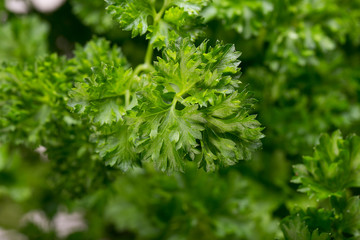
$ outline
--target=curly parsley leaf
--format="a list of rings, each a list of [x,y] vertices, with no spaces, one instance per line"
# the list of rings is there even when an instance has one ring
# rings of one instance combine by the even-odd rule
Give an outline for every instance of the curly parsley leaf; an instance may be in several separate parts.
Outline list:
[[[66,64],[65,59],[54,54],[47,57],[39,59],[32,64],[12,64],[4,65],[0,70],[0,141],[36,146],[40,144],[57,141],[53,136],[54,131],[57,132],[57,127],[54,123],[70,121],[71,117],[69,112],[65,108],[65,100],[67,91],[72,84],[68,80],[64,70]]]
[[[90,120],[101,125],[119,121],[125,113],[126,110],[125,105],[126,89],[132,75],[132,69],[126,70],[123,68],[117,68],[114,66],[109,66],[103,63],[99,69],[95,67],[93,69],[93,76],[75,84],[75,87],[69,94],[72,99],[69,103],[69,106],[73,108],[78,112],[82,114],[87,114]]]
[[[281,228],[284,234],[285,240],[329,240],[331,239],[329,234],[327,233],[319,233],[318,229],[313,230],[315,231],[310,232],[308,227],[304,220],[299,216],[301,215],[294,215],[296,216],[291,216],[283,220],[282,225],[281,223]]]
[[[102,131],[100,135],[96,136],[95,140],[97,143],[97,151],[102,159],[106,159],[105,164],[111,166],[116,166],[125,171],[137,164],[138,158],[138,154],[136,153],[134,144],[130,140],[130,132],[127,126],[123,124],[119,123],[112,126],[113,128],[117,127],[115,132],[111,132],[111,129],[105,127],[101,129]],[[110,131],[107,135],[106,129]]]
[[[36,57],[44,56],[49,53],[47,40],[49,33],[49,25],[45,21],[41,20],[38,16],[32,15],[22,16],[18,18],[13,18],[1,23],[0,28],[1,43],[0,46],[0,62],[6,61],[10,61],[31,62],[35,61]],[[1,10],[0,15],[1,17]]]
[[[146,37],[155,48],[161,49],[162,47],[167,46],[172,42],[176,41],[179,37],[190,37],[193,41],[202,34],[201,27],[202,19],[197,15],[191,15],[186,11],[184,9],[177,6],[173,6],[166,10],[162,19],[159,19],[158,23],[150,26],[149,28],[149,32]]]
[[[160,170],[182,170],[186,159],[195,160],[199,167],[203,167],[207,170],[214,170],[217,165],[226,166],[231,165],[242,159],[247,159],[252,151],[258,147],[262,136],[260,124],[248,112],[250,105],[245,91],[238,92],[239,80],[230,76],[229,73],[239,73],[238,62],[239,54],[232,45],[220,46],[220,44],[213,48],[207,48],[206,42],[197,47],[190,43],[190,39],[181,39],[164,50],[163,55],[155,64],[155,70],[151,75],[153,82],[148,88],[140,92],[139,104],[142,108],[140,117],[136,120],[137,129],[134,134],[140,147],[144,153],[144,160],[152,160]]]
[[[341,197],[337,197],[331,196],[330,201],[331,205],[335,214],[334,223],[333,225],[336,227],[336,232],[341,233],[345,233],[344,235],[360,237],[360,201],[359,196],[355,196],[347,198]]]
[[[169,45],[169,43],[173,42],[180,37],[189,37],[194,40],[201,32],[201,25],[203,21],[199,13],[202,8],[206,6],[209,1],[207,0],[189,0],[175,1],[165,0],[159,8],[155,1],[145,0],[138,1],[132,0],[107,0],[108,5],[107,10],[112,17],[121,25],[124,30],[132,32],[132,37],[147,34],[146,38],[150,40],[151,45],[159,49]]]
[[[68,104],[72,109],[93,124],[93,133],[90,140],[97,144],[97,151],[101,158],[105,159],[106,164],[112,166],[116,165],[125,170],[129,169],[134,163],[136,155],[133,145],[129,140],[128,128],[124,123],[124,116],[127,110],[136,104],[136,98],[131,98],[129,90],[131,90],[137,85],[132,82],[134,76],[132,71],[119,48],[115,46],[111,47],[109,42],[103,39],[95,39],[87,43],[84,48],[78,47],[75,52],[75,57],[70,61],[68,71],[74,75],[75,81],[74,87],[69,93],[70,98]]]
[[[195,155],[199,153],[197,140],[202,138],[201,132],[204,128],[201,124],[204,120],[201,115],[196,106],[189,107],[182,110],[177,110],[172,106],[168,104],[163,104],[155,103],[159,106],[150,106],[143,112],[142,116],[136,119],[135,132],[138,149],[142,154],[143,161],[152,161],[158,170],[171,172],[174,171],[184,171],[186,156],[194,160]]]
[[[189,39],[180,39],[163,50],[163,54],[154,64],[154,69],[140,75],[120,64],[115,64],[116,59],[104,63],[96,62],[90,77],[77,81],[75,87],[70,93],[69,105],[95,125],[94,139],[98,144],[98,152],[109,165],[115,165],[125,170],[139,163],[150,162],[159,170],[168,172],[183,171],[188,160],[197,162],[199,167],[203,167],[207,170],[213,170],[218,166],[226,166],[234,164],[240,160],[249,158],[251,152],[259,146],[262,136],[260,124],[247,112],[252,108],[251,100],[243,89],[240,90],[240,82],[237,77],[240,53],[236,52],[234,46],[218,44],[214,47],[207,47],[206,41],[198,47],[194,46]],[[94,59],[101,58],[95,54],[91,54]]]
[[[330,196],[342,196],[347,188],[360,186],[359,177],[358,177],[360,169],[360,138],[356,136],[352,136],[347,139],[343,139],[339,130],[330,135],[325,134],[321,136],[319,145],[316,146],[313,156],[304,157],[304,164],[295,165],[294,168],[296,175],[293,179],[293,182],[301,184],[300,192],[306,192],[311,196],[315,196],[318,198],[326,198]]]
[[[136,37],[136,36],[145,34],[148,29],[148,17],[153,16],[155,10],[152,1],[148,0],[110,0],[106,1],[108,5],[107,10],[114,19],[120,23],[124,30],[128,31],[132,31],[132,37]]]
[[[92,72],[92,67],[96,66],[100,67],[102,63],[119,67],[123,67],[128,68],[128,63],[122,52],[120,48],[115,45],[110,47],[110,42],[102,38],[95,38],[90,41],[84,46],[77,45],[74,54],[75,56],[69,62],[68,70],[79,79],[91,76]]]
[[[115,47],[111,48],[110,43],[103,39],[95,39],[87,44],[84,49],[78,48],[75,52],[76,56],[71,61],[72,66],[71,70],[76,76],[75,87],[69,93],[71,99],[68,104],[72,108],[77,112],[82,114],[86,114],[92,122],[97,123],[101,125],[119,121],[125,113],[126,109],[123,105],[125,105],[126,91],[129,86],[130,80],[132,76],[132,70],[127,67],[127,61],[123,56],[119,48]]]

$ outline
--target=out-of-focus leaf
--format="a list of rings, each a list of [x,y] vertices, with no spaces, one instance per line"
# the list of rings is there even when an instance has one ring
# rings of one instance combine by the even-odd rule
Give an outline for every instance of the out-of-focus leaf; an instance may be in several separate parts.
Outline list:
[[[293,182],[302,184],[299,190],[317,198],[326,198],[332,195],[337,196],[342,196],[345,192],[347,188],[359,186],[358,174],[360,165],[360,140],[358,136],[353,136],[348,139],[343,139],[340,132],[336,131],[330,136],[326,134],[321,137],[319,145],[316,146],[314,154],[312,157],[304,157],[304,164],[295,165],[294,170],[296,175],[293,179]]]
[[[43,56],[48,53],[48,45],[47,40],[49,31],[49,27],[47,23],[43,21],[37,16],[33,15],[28,15],[30,16],[25,16],[9,18],[5,23],[1,23],[0,28],[0,62],[7,61],[13,61],[30,62],[34,61],[38,57]]]

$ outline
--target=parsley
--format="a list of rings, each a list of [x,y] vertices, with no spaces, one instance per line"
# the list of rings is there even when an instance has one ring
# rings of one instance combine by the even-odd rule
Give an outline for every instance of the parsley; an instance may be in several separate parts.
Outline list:
[[[106,162],[112,166],[116,165],[125,170],[141,162],[152,162],[160,171],[183,171],[187,160],[198,162],[198,166],[213,171],[218,166],[226,166],[235,164],[238,160],[249,159],[252,151],[260,146],[260,140],[262,136],[260,124],[247,112],[251,109],[252,101],[240,87],[241,82],[235,76],[240,70],[238,66],[240,53],[236,52],[233,45],[222,45],[218,43],[214,48],[208,47],[206,41],[197,47],[188,39],[180,39],[164,49],[162,57],[158,57],[157,61],[144,72],[135,71],[128,67],[125,60],[120,60],[107,57],[105,61],[92,62],[92,73],[85,77],[79,78],[70,94],[69,105],[77,112],[87,117],[96,127],[96,138],[98,142],[98,150]],[[86,51],[91,51],[93,56],[101,57],[104,47],[98,47],[94,44],[105,45],[102,39],[95,43],[89,43],[83,52],[77,52],[73,62],[80,67],[77,59],[81,59],[83,55],[89,55]]]

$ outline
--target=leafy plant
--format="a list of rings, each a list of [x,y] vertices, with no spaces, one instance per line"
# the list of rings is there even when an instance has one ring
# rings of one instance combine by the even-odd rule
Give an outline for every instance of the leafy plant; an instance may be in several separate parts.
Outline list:
[[[170,28],[170,23],[176,21],[170,17],[173,10],[180,11],[189,18],[198,13],[204,2],[164,2],[162,7],[157,13],[155,3],[146,1],[136,4],[132,1],[109,2],[108,11],[118,20],[125,30],[131,30],[133,37],[149,32],[150,41],[144,63],[133,70],[127,66],[109,61],[109,64],[92,65],[94,73],[84,81],[81,77],[76,82],[75,87],[70,93],[71,98],[69,105],[77,112],[85,115],[97,128],[95,135],[100,155],[112,166],[120,166],[124,171],[138,162],[153,162],[157,169],[164,171],[183,171],[186,159],[196,161],[199,167],[203,167],[208,170],[214,170],[216,165],[229,166],[241,159],[249,158],[251,151],[259,146],[259,140],[262,136],[260,125],[248,112],[251,105],[246,93],[239,88],[239,81],[233,76],[239,72],[239,55],[230,44],[223,46],[219,43],[213,48],[208,48],[205,41],[198,48],[192,44],[189,38],[174,40],[188,32],[179,28],[153,31],[163,24]],[[163,57],[158,57],[157,62],[152,63],[152,53],[154,47],[163,48]],[[174,38],[159,34],[165,32],[173,32]],[[148,16],[152,16],[153,23],[148,25]]]
[[[358,187],[358,163],[360,159],[359,150],[360,150],[359,137],[355,136],[351,136],[347,139],[343,139],[340,132],[336,131],[330,136],[326,134],[321,137],[319,145],[315,149],[313,157],[304,157],[304,164],[295,165],[294,170],[296,175],[293,179],[293,182],[301,184],[299,191],[303,192],[307,192],[309,196],[317,198],[317,201],[324,199],[324,205],[319,209],[313,208],[309,208],[305,211],[296,207],[290,216],[284,219],[281,226],[286,239],[356,239],[359,235],[360,220],[359,216],[360,210],[360,200],[358,195],[353,196],[349,191],[352,187]]]
[[[48,37],[49,27],[47,23],[42,21],[38,16],[25,16],[6,23],[0,25],[0,34],[2,37],[0,49],[0,61],[32,61],[36,59],[34,57],[48,54],[48,44],[45,39]]]
[[[7,10],[8,2],[0,2],[0,216],[0,238],[57,239],[172,239],[286,239],[326,240],[358,239],[360,234],[359,189],[359,133],[360,113],[359,0],[296,0],[292,1],[262,0],[253,1],[217,0],[70,0],[53,13],[41,14],[33,10],[28,14],[18,15]],[[71,225],[57,224],[62,218]],[[343,139],[341,132],[349,136]]]

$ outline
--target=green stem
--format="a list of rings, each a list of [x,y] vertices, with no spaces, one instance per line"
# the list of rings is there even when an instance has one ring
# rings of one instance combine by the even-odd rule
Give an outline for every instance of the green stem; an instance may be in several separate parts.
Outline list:
[[[176,95],[173,99],[171,107],[171,112],[174,112],[176,105],[176,103],[181,99],[177,96]]]
[[[149,66],[153,65],[152,64],[153,50],[154,52],[153,47],[153,46],[150,42],[149,44],[146,52],[145,59],[145,64]]]
[[[145,71],[152,71],[153,69],[152,60],[154,51],[154,47],[152,43],[149,42],[146,52],[144,63],[137,66],[134,71],[132,75],[137,76],[140,72]],[[162,7],[159,12],[156,12],[155,8],[153,8],[153,15],[154,21],[153,25],[155,26],[158,24],[166,10],[167,9],[169,0],[164,0],[164,3]]]
[[[130,101],[130,92],[128,88],[125,92],[125,109],[127,109],[129,105]]]
[[[158,25],[168,6],[168,1],[170,0],[164,0],[164,3],[162,7],[158,13],[154,10],[154,21],[153,25],[155,26]],[[152,43],[149,43],[146,53],[145,60],[145,64],[151,66],[152,64],[153,51],[154,51]]]
[[[168,8],[169,0],[164,0],[164,3],[162,7],[159,12],[155,15],[154,20],[154,25],[158,24],[158,23],[162,17],[166,9]]]
[[[153,70],[153,66],[151,64],[143,63],[145,64],[141,64],[136,67],[133,73],[134,76],[138,75],[140,72],[145,71],[151,71]]]

